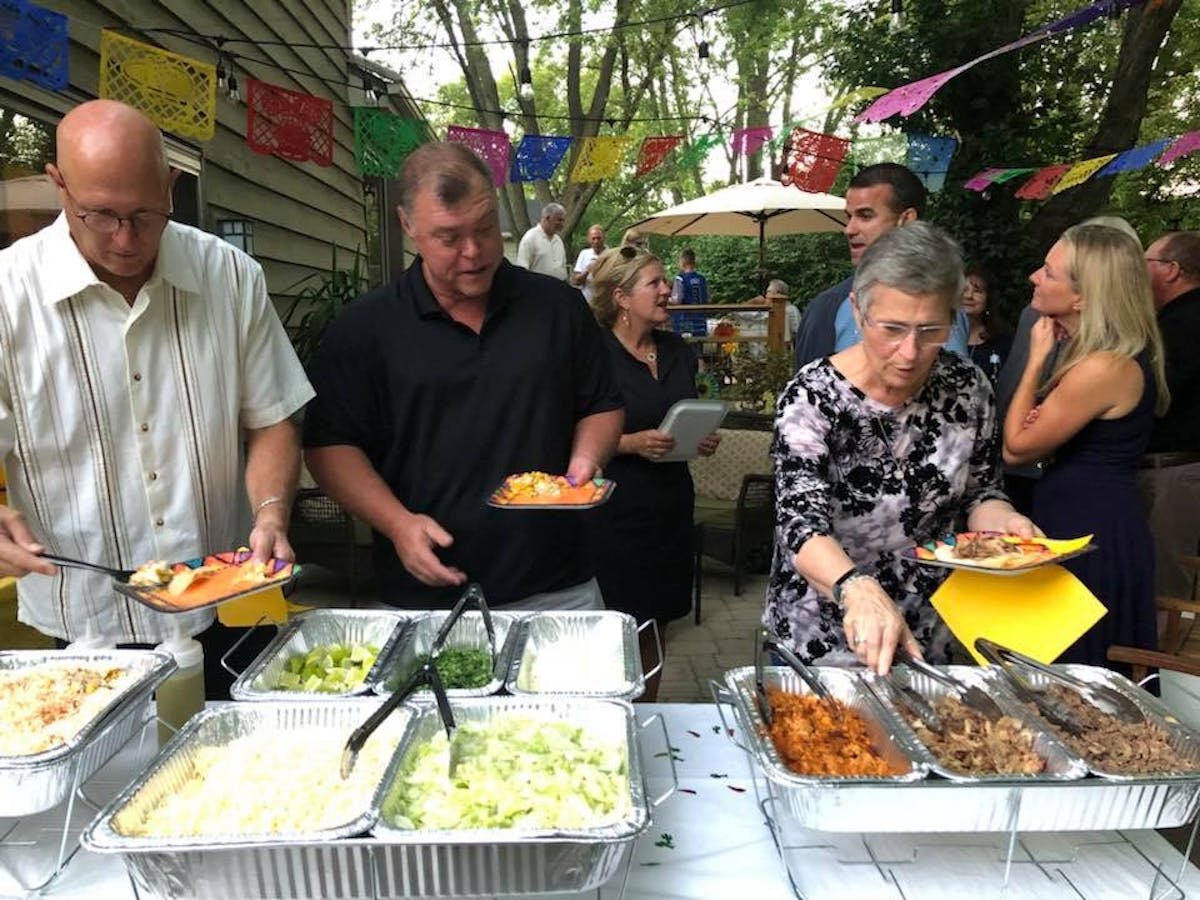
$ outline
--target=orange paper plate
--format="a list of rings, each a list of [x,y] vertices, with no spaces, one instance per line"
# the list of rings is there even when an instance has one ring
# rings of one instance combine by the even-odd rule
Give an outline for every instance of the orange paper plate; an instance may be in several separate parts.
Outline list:
[[[594,508],[608,501],[617,485],[611,479],[595,478],[577,486],[570,485],[564,477],[538,472],[509,475],[489,496],[487,502],[489,506],[502,509],[545,510],[577,510]]]
[[[244,565],[251,560],[252,554],[245,548],[172,564],[171,568],[176,573],[205,566],[214,566],[217,570],[194,582],[178,594],[169,593],[166,586],[144,586],[118,582],[113,584],[117,591],[158,612],[175,613],[195,611],[285,586],[294,580],[301,568],[297,565],[277,560],[267,561],[267,580],[246,582]]]

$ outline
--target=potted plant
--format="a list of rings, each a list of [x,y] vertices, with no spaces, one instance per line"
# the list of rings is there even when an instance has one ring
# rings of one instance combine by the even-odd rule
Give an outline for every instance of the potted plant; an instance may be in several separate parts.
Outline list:
[[[352,262],[348,268],[338,268],[337,247],[333,245],[330,271],[311,274],[292,287],[299,287],[282,321],[290,336],[298,357],[307,372],[310,367],[325,330],[341,311],[342,307],[360,295],[368,287],[363,256],[359,250],[354,251]]]

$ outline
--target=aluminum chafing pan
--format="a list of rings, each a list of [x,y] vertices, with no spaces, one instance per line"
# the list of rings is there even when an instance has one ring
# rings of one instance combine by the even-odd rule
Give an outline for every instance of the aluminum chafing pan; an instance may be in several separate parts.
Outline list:
[[[1175,770],[1145,774],[1128,774],[1107,770],[1084,757],[1084,761],[1092,773],[1104,779],[1126,783],[1200,783],[1200,734],[1182,723],[1156,698],[1139,688],[1120,674],[1100,667],[1076,664],[1062,664],[1051,667],[1088,683],[1116,690],[1134,701],[1146,716],[1148,722],[1152,722],[1168,734],[1171,747],[1179,756],[1193,764],[1191,770]],[[1042,689],[1054,681],[1050,676],[1025,667],[1021,667],[1032,687]],[[1008,695],[1007,682],[998,676],[995,680]],[[1051,731],[1054,727],[1044,723],[1044,728]],[[1064,684],[1067,690],[1074,690]]]
[[[890,776],[807,776],[791,771],[783,762],[771,739],[758,707],[754,667],[743,667],[726,672],[725,680],[748,727],[745,731],[751,753],[769,778],[788,788],[810,785],[826,786],[863,783],[894,784],[919,780],[927,774],[927,765],[916,760],[916,749],[897,730],[890,717],[852,671],[827,667],[810,668],[833,697],[843,702],[863,718],[872,745],[887,763],[902,774]],[[792,669],[785,667],[765,667],[764,686],[793,694],[811,694],[810,689]]]
[[[128,873],[140,896],[162,898],[192,897],[205,900],[226,900],[230,897],[299,900],[343,900],[382,897],[458,897],[571,892],[597,889],[614,876],[650,822],[638,745],[633,733],[633,709],[628,704],[607,700],[523,698],[490,698],[455,701],[453,710],[462,722],[511,710],[532,711],[592,724],[607,734],[624,734],[629,750],[631,812],[622,822],[602,828],[574,833],[536,835],[522,833],[401,831],[377,824],[374,838],[350,838],[327,841],[266,841],[243,845],[216,843],[186,847],[117,847],[101,827],[117,806],[118,798],[84,831],[83,845],[102,852],[123,852]],[[422,735],[424,740],[440,727],[435,710],[423,707],[407,731],[399,756]],[[269,704],[255,704],[239,708],[260,710]],[[360,701],[342,701],[339,706],[359,705]],[[374,808],[383,803],[379,794]]]
[[[493,829],[412,830],[394,826],[382,811],[372,833],[385,844],[380,860],[381,896],[452,896],[581,891],[597,888],[613,875],[631,844],[649,827],[650,818],[633,709],[628,703],[603,699],[510,697],[454,703],[457,723],[488,721],[500,716],[529,715],[578,724],[592,733],[612,737],[621,736],[627,752],[628,794],[626,811],[619,820],[597,827],[559,830]],[[396,773],[402,773],[408,756],[442,728],[434,709],[425,709],[406,736]]]
[[[338,609],[315,609],[297,616],[288,623],[231,686],[230,693],[234,700],[301,699],[326,700],[332,697],[367,695],[382,676],[384,658],[401,638],[408,620],[406,615],[398,612]],[[381,651],[362,684],[341,692],[311,692],[283,689],[277,686],[287,662],[293,655],[306,653],[318,645],[336,644],[375,644]]]
[[[966,784],[941,779],[889,784],[795,784],[773,776],[753,742],[744,747],[753,766],[763,773],[767,792],[778,811],[781,826],[790,837],[804,837],[787,829],[806,829],[835,832],[890,832],[1063,831],[1163,828],[1189,824],[1200,811],[1200,781],[1159,780],[1119,783],[1089,776],[1075,781],[1028,783],[1000,782]],[[737,700],[732,684],[721,701],[733,707],[738,731],[750,740],[762,723],[753,706]]]
[[[148,704],[153,691],[176,667],[172,657],[159,651],[114,649],[102,651],[0,651],[0,671],[13,672],[50,664],[95,667],[117,667],[131,671],[134,676],[124,687],[114,693],[112,700],[66,742],[41,753],[24,756],[0,756],[0,796],[3,800],[0,816],[23,816],[53,808],[67,796],[74,784],[82,784],[112,756],[140,727],[148,714]]]
[[[411,725],[412,709],[403,705],[386,720],[372,739],[382,738],[388,745],[389,763],[369,787],[360,787],[350,805],[353,811],[345,821],[318,828],[297,824],[295,828],[268,833],[243,831],[216,834],[135,836],[128,834],[129,823],[141,823],[150,812],[192,779],[198,754],[228,746],[238,738],[267,731],[279,734],[279,767],[286,769],[296,767],[292,754],[303,754],[306,748],[288,743],[288,735],[307,728],[319,728],[346,737],[380,705],[376,700],[333,700],[322,704],[305,701],[267,701],[249,704],[228,704],[205,709],[192,718],[143,773],[107,805],[84,832],[84,844],[97,852],[150,853],[198,848],[206,850],[291,841],[322,841],[361,834],[370,829],[383,786],[387,783],[403,733]],[[228,767],[221,777],[235,780],[242,774]],[[262,792],[262,785],[246,781],[246,792]],[[313,791],[297,780],[293,788],[298,792]],[[323,797],[313,796],[314,804],[320,804]]]
[[[524,695],[585,696],[632,699],[643,693],[644,685],[636,621],[626,613],[607,611],[543,612],[529,616],[522,622],[514,644],[506,688],[511,694]]]
[[[428,656],[437,633],[449,613],[445,611],[432,611],[417,616],[386,657],[381,656],[380,663],[381,674],[374,687],[375,693],[390,694],[399,689],[406,678],[412,674]],[[496,640],[496,655],[493,661],[493,677],[488,683],[478,688],[447,688],[447,695],[453,698],[477,697],[495,694],[503,688],[512,649],[511,642],[516,633],[517,618],[509,613],[491,612]],[[463,613],[451,630],[444,644],[443,648],[470,648],[487,650],[489,646],[482,615],[475,610]]]
[[[862,676],[870,689],[892,718],[896,727],[906,738],[908,744],[917,750],[917,758],[925,763],[931,771],[947,779],[967,784],[997,782],[1038,783],[1076,780],[1087,775],[1087,766],[1049,731],[1041,721],[1007,693],[996,690],[997,674],[974,666],[955,665],[938,667],[963,684],[978,687],[994,698],[1004,713],[1018,720],[1034,734],[1032,750],[1044,761],[1044,771],[1034,774],[1011,773],[1007,774],[984,773],[972,775],[947,766],[922,740],[909,723],[886,680],[869,671]],[[902,666],[893,669],[889,677],[931,701],[953,694],[948,687],[932,678]]]

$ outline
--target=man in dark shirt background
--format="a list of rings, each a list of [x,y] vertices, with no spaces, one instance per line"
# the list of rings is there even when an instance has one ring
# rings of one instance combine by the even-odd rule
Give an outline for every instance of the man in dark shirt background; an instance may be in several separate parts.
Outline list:
[[[461,144],[431,142],[410,154],[400,172],[399,220],[420,255],[398,281],[360,296],[330,327],[318,353],[312,378],[318,394],[305,415],[305,462],[318,483],[340,505],[373,526],[376,575],[381,601],[410,608],[448,606],[468,580],[480,582],[489,603],[537,608],[600,608],[601,602],[584,533],[586,511],[494,510],[485,501],[508,474],[537,470],[566,475],[577,483],[592,478],[613,452],[621,432],[624,411],[598,327],[581,295],[562,281],[513,266],[504,260],[496,199],[487,167]]]
[[[1200,232],[1174,232],[1156,239],[1145,252],[1164,349],[1167,386],[1171,395],[1170,407],[1164,416],[1156,421],[1140,482],[1149,505],[1148,514],[1156,545],[1156,585],[1159,595],[1189,597],[1191,574],[1177,563],[1179,555],[1196,555],[1200,538],[1200,353],[1197,349],[1200,344]]]

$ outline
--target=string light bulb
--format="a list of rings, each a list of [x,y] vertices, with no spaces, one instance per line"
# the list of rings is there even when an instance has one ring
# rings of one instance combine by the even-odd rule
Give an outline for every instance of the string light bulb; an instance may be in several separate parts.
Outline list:
[[[890,5],[890,31],[894,32],[899,30],[903,27],[904,21],[903,0],[891,0]]]
[[[530,68],[526,64],[520,68],[519,77],[519,93],[522,98],[526,100],[532,100],[534,96],[534,92]]]
[[[698,57],[702,60],[707,60],[709,57],[709,43],[705,40],[701,40],[698,45]]]
[[[234,102],[241,102],[241,97],[238,82],[236,77],[231,70],[227,79],[226,87],[229,99]]]

